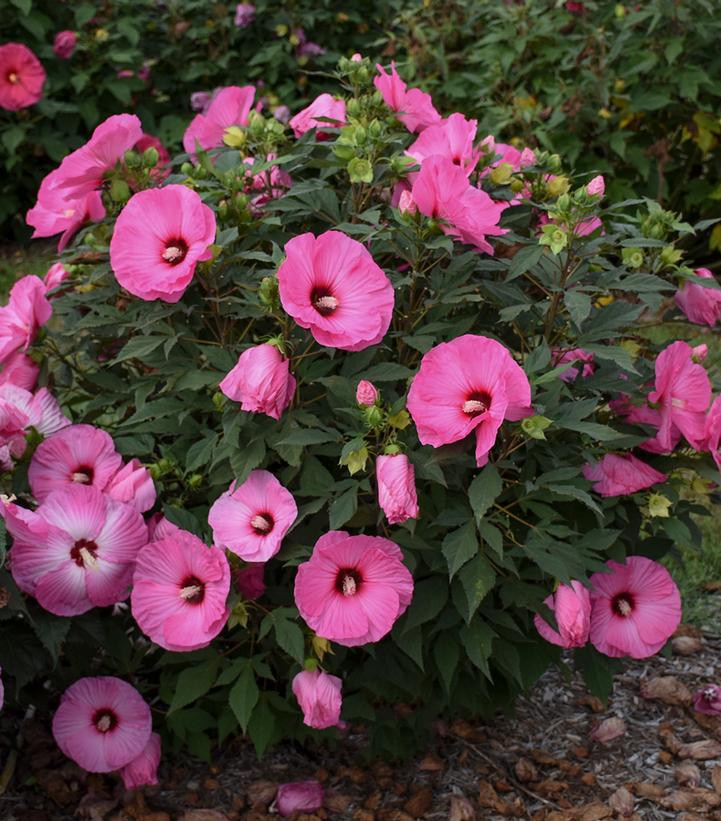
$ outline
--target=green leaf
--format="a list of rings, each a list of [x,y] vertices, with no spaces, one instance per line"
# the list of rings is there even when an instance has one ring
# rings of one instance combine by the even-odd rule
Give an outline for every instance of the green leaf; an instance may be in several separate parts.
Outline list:
[[[404,366],[397,363],[381,363],[371,367],[362,373],[362,378],[372,382],[395,381],[401,379],[408,379],[414,375],[414,371]]]
[[[491,563],[479,552],[463,567],[463,571],[459,577],[468,602],[468,613],[465,621],[469,621],[485,597],[495,584],[496,575]]]
[[[137,336],[131,338],[123,348],[113,362],[115,364],[129,359],[136,358],[142,359],[168,340],[166,336]]]
[[[435,576],[417,582],[414,587],[412,602],[407,612],[403,628],[405,632],[436,618],[443,608],[448,598],[448,585],[445,579],[440,576]]]
[[[446,693],[450,695],[451,691],[451,685],[458,663],[460,655],[460,647],[455,636],[443,634],[436,639],[434,646],[434,658],[442,679]]]
[[[303,445],[320,444],[339,440],[339,433],[325,431],[316,429],[294,429],[281,439],[278,440],[278,444],[287,445]]]
[[[262,757],[272,742],[276,734],[276,724],[273,712],[265,697],[264,696],[253,711],[248,728],[248,733],[253,742],[258,758]]]
[[[296,661],[302,665],[304,658],[304,638],[302,630],[298,624],[287,619],[277,619],[275,622],[275,633],[278,643],[282,649]]]
[[[477,521],[480,522],[499,496],[502,490],[502,480],[495,466],[489,464],[471,482],[468,489],[469,500]]]
[[[214,685],[217,673],[217,659],[213,659],[200,665],[184,669],[178,677],[168,712],[170,714],[189,704],[194,702],[208,691]]]
[[[488,661],[491,655],[493,641],[496,635],[490,626],[479,618],[475,618],[471,623],[463,626],[460,631],[460,639],[471,662],[490,680],[491,676]]]
[[[349,520],[356,513],[358,505],[357,495],[358,493],[358,484],[356,483],[340,496],[334,500],[329,509],[329,515],[330,529],[335,530],[339,528]]]
[[[249,662],[230,691],[228,698],[231,707],[243,731],[247,731],[250,719],[259,697],[259,690],[251,664]]]
[[[473,556],[477,553],[479,547],[476,535],[475,523],[471,520],[460,528],[448,534],[444,539],[442,545],[442,552],[447,561],[450,578]]]
[[[608,442],[620,438],[624,435],[606,425],[593,422],[569,420],[563,421],[557,420],[555,424],[560,427],[582,433],[599,442]]]
[[[590,692],[606,704],[613,690],[613,672],[614,666],[609,658],[605,657],[589,644],[582,648],[575,650],[574,655],[575,665],[579,669]]]

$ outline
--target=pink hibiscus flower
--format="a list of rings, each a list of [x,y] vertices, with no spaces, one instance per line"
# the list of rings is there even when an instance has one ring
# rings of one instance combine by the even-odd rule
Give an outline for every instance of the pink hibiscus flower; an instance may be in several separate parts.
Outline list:
[[[481,156],[480,151],[474,148],[477,128],[477,120],[467,120],[461,113],[455,113],[445,119],[424,129],[412,145],[408,148],[406,153],[422,165],[425,160],[433,156],[440,156],[450,160],[453,164],[462,169],[467,177],[473,172]]]
[[[709,452],[714,460],[718,470],[721,471],[721,396],[717,396],[714,400],[706,416],[704,426],[704,437],[701,450]]]
[[[65,691],[53,719],[52,730],[56,742],[63,753],[89,772],[105,773],[124,767],[140,755],[149,743],[152,730],[152,718],[150,709],[136,689],[117,677],[89,677],[80,679]]]
[[[611,657],[647,658],[658,652],[675,631],[681,619],[681,601],[678,589],[667,570],[656,562],[642,556],[630,556],[623,565],[613,561],[606,562],[611,573],[597,572],[591,578],[591,621],[590,640],[599,652]]]
[[[77,36],[75,32],[71,30],[63,30],[56,33],[53,43],[53,51],[56,56],[61,59],[69,59],[72,55],[75,49],[77,42]]]
[[[412,186],[412,198],[419,211],[426,216],[445,221],[441,228],[446,234],[474,246],[479,250],[492,255],[495,251],[485,237],[502,235],[507,231],[497,225],[508,203],[497,203],[485,192],[471,185],[464,171],[446,157],[432,156],[423,161],[420,172],[414,175]]]
[[[694,361],[694,352],[692,347],[682,340],[673,343],[660,353],[655,364],[655,390],[648,395],[649,403],[657,405],[660,413],[660,427],[656,438],[660,447],[667,451],[672,450],[673,429],[677,428],[692,446],[698,450],[702,449],[704,440],[705,414],[711,400],[711,386],[709,378],[704,367]]]
[[[161,737],[156,733],[152,733],[146,746],[138,756],[121,768],[119,772],[126,790],[136,789],[143,786],[158,784],[157,772],[161,757]]]
[[[409,391],[407,407],[415,423],[421,443],[435,447],[462,440],[475,430],[476,440],[476,459],[478,466],[485,465],[503,420],[517,421],[532,414],[530,384],[524,372],[501,343],[483,336],[467,334],[448,342],[439,344],[425,354]]]
[[[61,233],[57,251],[62,251],[85,222],[102,220],[106,213],[100,191],[93,191],[82,197],[75,199],[69,199],[63,189],[56,186],[60,178],[57,169],[45,177],[41,184],[35,206],[27,212],[26,223],[35,229],[31,238],[54,236]]]
[[[15,283],[11,289],[8,304],[0,308],[0,363],[5,363],[16,351],[27,350],[34,340],[40,327],[50,319],[52,309],[46,297],[46,288],[42,280],[36,276],[24,276]]]
[[[279,419],[286,408],[291,404],[296,388],[296,381],[290,372],[290,363],[282,355],[276,346],[265,343],[245,350],[240,356],[237,363],[219,384],[220,389],[228,398],[241,403],[242,411],[263,413],[275,419]]]
[[[310,105],[303,109],[290,119],[289,123],[297,139],[313,128],[317,129],[316,136],[317,140],[329,139],[333,136],[331,132],[324,130],[333,127],[340,127],[346,124],[346,110],[345,103],[342,99],[338,99],[327,93],[322,93]]]
[[[118,283],[130,293],[146,301],[158,299],[170,303],[178,302],[192,280],[197,263],[212,258],[211,246],[215,238],[216,226],[214,212],[202,202],[198,194],[184,186],[175,184],[158,189],[147,189],[133,195],[118,217],[110,244],[110,262]]]
[[[395,543],[385,538],[361,535],[351,536],[345,531],[330,531],[317,541],[310,559],[298,567],[295,584],[295,601],[301,616],[318,635],[348,647],[379,641],[392,629],[394,623],[410,604],[413,592],[413,578],[403,563],[403,553]]]
[[[280,299],[285,311],[302,327],[308,329],[319,344],[349,351],[360,351],[381,341],[389,328],[394,304],[394,291],[390,280],[361,243],[337,231],[328,231],[316,237],[310,232],[293,238],[285,244],[286,258],[277,271]]]
[[[41,63],[32,51],[24,45],[19,43],[6,43],[0,47],[0,108],[11,111],[15,111],[32,106],[42,98],[43,88],[46,78],[46,73]]]
[[[656,470],[631,454],[606,454],[597,464],[585,464],[582,469],[583,476],[589,481],[593,482],[594,491],[605,497],[611,497],[632,494],[667,480],[667,475]]]
[[[405,454],[379,455],[376,459],[376,476],[379,504],[390,524],[399,524],[409,519],[418,517],[419,512],[415,482],[415,473],[414,468]]]
[[[233,489],[235,483],[213,503],[210,509],[208,520],[213,532],[214,542],[250,562],[265,562],[279,551],[284,537],[297,517],[297,507],[293,496],[270,472],[263,470],[253,470],[242,484]]]
[[[566,648],[583,647],[589,641],[591,606],[589,591],[578,581],[572,581],[570,585],[561,584],[553,594],[544,599],[544,603],[554,614],[558,628],[554,630],[541,614],[535,614],[534,619],[535,626],[541,636],[550,643]]]
[[[136,458],[123,465],[110,479],[103,489],[105,493],[115,500],[129,504],[141,513],[151,509],[155,503],[157,494],[151,474]]]
[[[594,357],[593,353],[586,351],[580,348],[563,351],[557,349],[554,351],[554,367],[569,363],[582,363],[582,368],[571,367],[559,375],[560,379],[565,382],[569,383],[575,381],[580,374],[585,378],[592,376],[596,369]]]
[[[721,315],[721,290],[706,287],[687,281],[677,292],[675,296],[675,302],[678,307],[692,323],[714,327]],[[705,268],[699,268],[694,271],[695,276],[716,281],[711,271]]]
[[[43,281],[47,292],[53,290],[63,283],[68,278],[69,273],[62,263],[58,262],[52,265],[45,274]]]
[[[25,452],[27,432],[32,428],[47,436],[69,425],[70,421],[62,412],[57,401],[46,388],[40,389],[35,395],[16,385],[8,383],[0,385],[0,465],[5,470],[12,469],[12,459],[21,457]]]
[[[292,690],[302,710],[305,724],[316,729],[325,729],[339,725],[342,702],[342,682],[340,678],[316,669],[312,671],[305,670],[295,675],[292,684]]]
[[[249,85],[244,87],[230,86],[221,89],[217,92],[204,112],[196,115],[183,135],[183,148],[189,155],[194,155],[199,146],[205,151],[222,146],[225,131],[232,126],[247,126],[256,91],[254,86]]]
[[[183,652],[199,649],[208,645],[222,631],[230,612],[225,603],[230,589],[230,569],[223,550],[214,546],[208,547],[192,533],[178,529],[171,534],[155,540],[144,547],[137,556],[131,599],[131,611],[141,630],[155,643],[168,650]]]
[[[117,603],[127,598],[136,555],[147,540],[147,529],[141,515],[131,507],[108,498],[92,487],[72,486],[50,494],[34,513],[5,501],[0,512],[13,539],[11,551],[11,572],[20,589],[32,596],[48,611],[61,616],[79,615],[97,606],[102,607]]]
[[[30,357],[19,351],[9,355],[5,360],[0,369],[0,385],[11,384],[15,385],[28,391],[33,391],[36,386],[40,368]]]
[[[441,117],[435,108],[430,95],[416,88],[408,90],[406,84],[397,73],[395,62],[392,62],[390,76],[380,64],[376,66],[379,73],[374,79],[374,84],[388,107],[398,114],[398,118],[410,132],[418,132],[440,121]]]

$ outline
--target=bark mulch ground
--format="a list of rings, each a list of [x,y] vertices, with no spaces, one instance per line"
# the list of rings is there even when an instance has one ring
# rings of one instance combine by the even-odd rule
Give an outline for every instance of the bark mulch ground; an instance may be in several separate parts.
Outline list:
[[[530,695],[519,702],[515,716],[477,725],[461,721],[438,727],[433,745],[413,762],[361,764],[363,735],[352,732],[333,753],[279,747],[258,764],[249,746],[239,745],[222,752],[212,766],[191,762],[162,764],[160,786],[126,794],[115,776],[86,775],[59,754],[45,725],[28,721],[23,730],[24,743],[12,783],[0,800],[0,818],[9,821],[59,821],[64,818],[97,821],[254,821],[279,818],[272,807],[278,783],[318,778],[326,789],[325,807],[312,815],[298,815],[296,820],[349,819],[356,821],[411,821],[415,819],[449,819],[455,821],[516,818],[534,821],[601,821],[605,819],[672,819],[680,821],[721,818],[721,718],[701,716],[691,706],[691,693],[715,681],[721,639],[689,628],[673,642],[672,655],[630,664],[615,684],[614,693],[607,707],[589,695],[580,679],[567,682],[558,671],[547,672]]]

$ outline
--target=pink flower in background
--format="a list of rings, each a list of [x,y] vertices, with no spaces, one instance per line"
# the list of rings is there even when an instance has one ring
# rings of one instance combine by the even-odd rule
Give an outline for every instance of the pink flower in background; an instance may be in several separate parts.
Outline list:
[[[704,438],[701,449],[710,453],[719,471],[721,471],[721,396],[717,396],[714,400],[706,416],[704,426]]]
[[[381,65],[377,65],[378,75],[374,79],[374,84],[388,107],[398,114],[398,118],[410,133],[418,132],[440,121],[441,117],[435,108],[430,95],[416,88],[408,90],[405,82],[401,79],[396,70],[395,62],[392,62],[390,76]]]
[[[646,404],[639,406],[631,405],[629,395],[622,395],[617,399],[612,400],[608,403],[612,410],[632,424],[652,427],[658,430],[661,424],[661,415],[659,410],[650,407]],[[651,453],[662,454],[672,452],[681,440],[681,432],[672,425],[671,432],[670,448],[661,447],[656,436],[644,442],[638,447]]]
[[[603,197],[605,193],[605,181],[603,175],[596,175],[586,186],[586,190],[589,195]]]
[[[603,456],[601,460],[595,464],[587,464],[583,466],[582,471],[584,477],[593,484],[594,491],[605,497],[612,497],[632,494],[667,480],[667,475],[659,472],[631,454],[609,454]]]
[[[56,33],[53,44],[53,51],[56,56],[61,59],[69,59],[74,52],[77,42],[77,36],[75,32],[71,30],[64,30]]]
[[[0,468],[4,471],[12,471],[14,460],[22,457],[26,448],[26,429],[28,422],[27,416],[20,410],[6,402],[0,401]]]
[[[641,556],[630,556],[623,565],[613,561],[606,562],[611,573],[597,572],[591,578],[591,601],[592,607],[590,640],[598,651],[610,657],[648,658],[658,652],[675,631],[681,619],[681,601],[678,589],[667,570],[657,562]]]
[[[675,302],[677,306],[692,323],[714,327],[721,315],[721,290],[706,287],[688,281],[675,293]],[[694,271],[695,276],[716,281],[711,271],[705,268],[699,268]]]
[[[230,126],[248,126],[250,112],[253,105],[256,90],[254,86],[249,85],[244,87],[230,86],[220,89],[213,97],[205,111],[196,115],[183,135],[183,146],[185,151],[192,156],[197,151],[197,146],[206,151],[223,145],[224,133]]]
[[[199,112],[205,114],[213,98],[212,92],[201,91],[191,93],[190,101],[191,107],[193,111]]]
[[[134,77],[134,71],[130,69],[124,69],[117,71],[116,76],[119,79],[128,79]]]
[[[380,641],[392,628],[395,622],[409,606],[413,593],[413,578],[404,564],[401,550],[393,541],[380,537],[360,535],[352,536],[343,531],[331,531],[317,540],[310,559],[298,567],[295,584],[295,601],[301,616],[316,634],[348,647]]]
[[[13,539],[11,569],[14,580],[23,591],[35,597],[46,610],[60,616],[80,615],[96,606],[103,607],[123,601],[128,595],[136,555],[147,540],[147,529],[141,515],[131,507],[108,498],[92,487],[71,486],[53,493],[33,512],[6,501],[0,512]]]
[[[0,464],[4,470],[11,470],[13,458],[19,458],[25,453],[27,433],[31,427],[44,435],[49,435],[70,424],[70,420],[65,417],[56,400],[46,388],[40,389],[35,395],[17,385],[6,383],[0,386]]]
[[[555,592],[544,600],[544,604],[554,613],[558,629],[554,629],[541,614],[535,614],[534,619],[534,624],[540,635],[548,642],[565,648],[584,647],[589,640],[591,605],[589,592],[579,581],[572,581],[570,586],[563,584],[559,585]]]
[[[240,403],[243,411],[263,413],[275,419],[279,419],[286,408],[291,404],[296,388],[296,380],[290,372],[290,364],[275,346],[265,343],[247,349],[241,354],[236,365],[218,385],[225,396]]]
[[[220,548],[207,546],[194,535],[186,531],[179,531],[149,543],[137,555],[131,598],[131,611],[140,629],[154,642],[165,649],[177,652],[187,652],[205,647],[219,634],[228,619],[229,613],[226,602],[230,587],[230,569],[224,553]]]
[[[65,691],[53,718],[52,731],[56,742],[63,753],[88,772],[106,773],[122,768],[141,755],[149,742],[152,731],[152,720],[150,708],[135,688],[117,677],[90,677],[79,679]]]
[[[168,303],[177,303],[193,279],[197,263],[212,258],[211,246],[215,238],[216,226],[214,211],[202,202],[198,194],[182,185],[169,185],[163,188],[144,190],[134,194],[118,216],[110,245],[110,262],[118,283],[130,293],[146,301],[158,299]]]
[[[324,800],[324,793],[323,786],[316,780],[306,780],[308,781],[286,783],[279,785],[275,801],[275,807],[280,816],[287,817],[299,813],[312,813],[322,808]]]
[[[146,83],[150,78],[151,74],[151,64],[146,61],[137,72],[138,79]]]
[[[495,203],[488,194],[470,184],[465,172],[446,157],[432,156],[423,162],[420,172],[414,175],[412,187],[412,197],[421,213],[431,218],[443,220],[442,230],[447,234],[492,255],[494,250],[485,237],[505,234],[506,230],[497,226],[508,203]]]
[[[137,459],[133,459],[121,467],[104,488],[104,492],[113,499],[127,503],[142,513],[152,508],[156,500],[156,491],[152,477],[147,469]]]
[[[700,713],[708,715],[717,716],[721,716],[721,688],[717,685],[710,685],[694,693],[693,704],[695,710]]]
[[[46,291],[50,291],[56,288],[64,282],[68,278],[69,274],[61,262],[57,262],[50,267],[43,279],[45,285]]]
[[[0,46],[0,108],[11,111],[15,111],[32,106],[42,98],[43,88],[46,78],[46,73],[41,63],[32,51],[24,45],[19,43],[6,43]]]
[[[85,222],[102,220],[106,214],[100,191],[95,191],[76,199],[68,199],[63,190],[56,185],[60,178],[57,169],[45,177],[41,184],[35,206],[27,212],[26,223],[35,229],[31,238],[46,237],[61,234],[57,250],[61,252]]]
[[[4,362],[0,371],[0,385],[12,384],[29,391],[33,391],[36,386],[40,368],[30,357],[23,353],[18,351],[10,355]]]
[[[336,726],[340,723],[340,715],[342,703],[342,682],[339,678],[316,669],[312,671],[304,670],[295,676],[292,683],[292,689],[304,715],[304,724],[317,729],[325,729]]]
[[[105,432],[87,423],[67,426],[39,444],[33,455],[28,472],[28,480],[34,497],[41,503],[53,491],[79,485],[90,486],[102,492],[122,467],[122,457],[116,452],[113,439]]]
[[[514,360],[508,349],[495,340],[483,336],[466,334],[451,341],[437,345],[423,356],[419,370],[414,378],[409,391],[407,407],[415,423],[421,443],[436,447],[462,440],[474,431],[476,438],[476,458],[478,466],[485,465],[503,420],[517,421],[532,414],[530,384],[523,370]]]
[[[419,512],[415,482],[415,473],[414,468],[405,454],[396,454],[392,455],[378,455],[376,459],[376,476],[379,504],[390,524],[398,524],[412,518],[418,518]]]
[[[250,3],[240,3],[236,5],[234,21],[235,26],[239,28],[245,28],[251,25],[255,18],[256,6]]]
[[[407,154],[417,160],[420,165],[428,158],[434,156],[444,157],[463,170],[467,177],[471,174],[478,162],[481,155],[479,150],[474,148],[477,128],[477,120],[467,120],[461,113],[453,113],[450,117],[430,126],[423,130],[416,140],[407,150]]]
[[[273,112],[274,118],[280,122],[284,123],[284,124],[289,122],[291,114],[290,109],[285,105],[280,105],[275,108]]]
[[[672,445],[673,428],[677,428],[695,449],[702,449],[703,445],[705,421],[705,413],[711,401],[711,384],[705,368],[693,360],[693,349],[686,342],[678,341],[673,343],[660,353],[655,364],[655,390],[648,395],[649,403],[657,405],[660,413],[660,425],[657,437],[658,444],[666,451],[671,451]]]
[[[279,551],[284,537],[297,517],[297,507],[293,496],[270,472],[263,470],[253,470],[242,484],[233,489],[234,485],[217,499],[210,508],[208,520],[213,532],[214,542],[250,562],[265,562]]]
[[[367,380],[360,380],[356,390],[356,401],[359,405],[368,406],[372,406],[378,401],[379,393],[373,383]]]
[[[590,377],[596,369],[593,353],[585,351],[582,347],[562,352],[558,350],[554,351],[555,367],[568,363],[582,363],[582,368],[571,367],[559,375],[560,379],[568,383],[575,381],[581,373],[584,378]]]
[[[346,124],[346,112],[345,103],[342,99],[338,99],[327,93],[322,93],[309,106],[303,109],[290,119],[289,123],[297,139],[313,128],[317,128],[316,139],[320,140],[329,138],[333,135],[322,128],[339,127]]]
[[[156,512],[147,519],[148,533],[149,537],[148,541],[155,541],[184,532],[176,525],[166,518],[163,514]]]
[[[514,172],[520,171],[535,164],[536,160],[535,152],[529,148],[519,149],[512,145],[498,142],[497,143],[492,135],[488,135],[481,142],[486,154],[495,157],[481,173],[481,176],[487,176],[492,168],[505,164],[509,165]]]
[[[566,9],[569,13],[580,15],[584,14],[586,10],[584,2],[578,2],[575,0],[567,0],[565,5]]]
[[[250,157],[246,157],[243,162],[251,167],[247,170],[247,176],[249,183],[249,194],[254,195],[251,201],[251,211],[257,215],[265,204],[283,195],[292,185],[292,179],[289,174],[276,164],[263,171],[253,171],[254,159]],[[266,158],[269,162],[275,159],[277,155],[270,153]]]
[[[0,308],[0,363],[5,363],[11,355],[21,350],[25,351],[33,342],[39,328],[49,320],[52,313],[52,309],[46,297],[46,286],[38,276],[24,276],[15,283],[10,292],[8,304]]]
[[[243,598],[247,600],[255,600],[261,597],[265,593],[266,587],[264,580],[264,563],[251,563],[235,572],[234,578],[235,584],[238,591]]]
[[[158,784],[157,772],[161,757],[161,737],[156,733],[152,733],[146,746],[138,756],[121,768],[119,772],[126,790],[135,789],[142,786]]]
[[[363,244],[340,232],[331,230],[316,237],[310,232],[290,239],[285,246],[286,258],[277,271],[280,299],[285,311],[302,327],[308,329],[319,344],[348,351],[360,351],[381,341],[389,328],[394,304],[394,292],[391,282]]]

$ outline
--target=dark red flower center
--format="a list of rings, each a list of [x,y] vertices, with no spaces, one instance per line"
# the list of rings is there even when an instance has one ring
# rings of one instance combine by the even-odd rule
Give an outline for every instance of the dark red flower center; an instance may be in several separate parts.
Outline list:
[[[337,309],[339,305],[339,301],[328,288],[322,287],[316,287],[311,293],[311,303],[316,310],[323,316],[328,316],[334,313]]]
[[[71,481],[75,483],[91,485],[94,478],[94,472],[93,468],[85,465],[77,466],[71,475]]]
[[[95,711],[92,718],[92,723],[99,732],[106,733],[114,729],[118,723],[118,718],[116,713],[110,708],[102,708]]]
[[[337,591],[347,597],[351,597],[357,594],[363,582],[361,574],[355,568],[341,568],[338,572],[335,585]]]
[[[492,400],[490,395],[484,391],[477,391],[470,394],[463,403],[462,409],[464,413],[470,416],[477,416],[484,413],[490,408]]]
[[[268,512],[262,512],[254,515],[250,522],[251,526],[255,532],[261,535],[266,535],[271,532],[274,526],[274,517]]]
[[[179,594],[181,598],[190,604],[196,605],[201,604],[204,598],[205,590],[205,584],[195,576],[189,576],[181,583]]]
[[[623,592],[615,596],[612,601],[612,610],[614,614],[624,618],[630,617],[635,607],[635,601],[633,595],[627,592]]]
[[[93,569],[97,566],[97,558],[98,546],[94,541],[85,539],[78,539],[75,543],[70,552],[71,559],[80,567],[85,567]]]
[[[164,261],[172,265],[176,265],[183,261],[188,251],[187,243],[181,238],[174,238],[166,241],[166,247],[162,254],[162,257]]]

